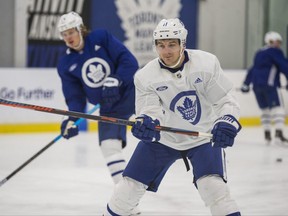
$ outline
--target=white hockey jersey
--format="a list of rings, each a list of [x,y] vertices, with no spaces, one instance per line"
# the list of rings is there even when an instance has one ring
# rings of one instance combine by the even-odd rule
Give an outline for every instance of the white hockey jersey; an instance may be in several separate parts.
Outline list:
[[[198,50],[192,50],[186,49],[189,57],[189,61],[185,63],[183,70],[173,73],[163,68],[161,68],[157,58],[151,61],[144,67],[136,73],[134,81],[136,89],[136,115],[145,114],[160,121],[160,125],[170,127],[202,132],[210,133],[214,122],[217,118],[227,114],[233,115],[237,119],[239,119],[240,113],[240,109],[235,97],[233,85],[225,76],[221,68],[217,57],[210,53]],[[197,137],[161,131],[161,138],[159,142],[165,145],[178,150],[184,150],[201,145],[210,141],[209,138]]]

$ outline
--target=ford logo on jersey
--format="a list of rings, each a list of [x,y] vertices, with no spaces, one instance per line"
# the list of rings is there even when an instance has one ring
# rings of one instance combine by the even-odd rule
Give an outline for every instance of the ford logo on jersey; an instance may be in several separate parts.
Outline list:
[[[169,86],[161,86],[155,89],[158,91],[163,91],[169,88],[167,87]]]

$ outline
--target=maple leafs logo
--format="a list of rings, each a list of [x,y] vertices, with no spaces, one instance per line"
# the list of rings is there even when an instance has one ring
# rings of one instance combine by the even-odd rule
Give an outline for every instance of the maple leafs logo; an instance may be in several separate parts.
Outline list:
[[[153,51],[152,40],[153,31],[162,18],[168,18],[179,17],[181,8],[182,7],[181,0],[116,0],[115,3],[117,9],[117,13],[121,21],[121,26],[125,33],[126,41],[123,42],[136,57],[138,61],[140,66],[144,66],[147,62],[156,57],[157,57],[156,53]]]
[[[183,118],[187,120],[193,120],[195,117],[197,113],[196,110],[197,109],[196,105],[196,101],[194,101],[194,104],[192,100],[187,97],[184,99],[183,106],[177,106],[177,110],[181,113]]]
[[[187,121],[193,125],[197,125],[201,117],[201,112],[202,114],[201,108],[201,104],[199,99],[195,90],[189,90],[187,91],[179,92],[171,101],[169,108],[169,109],[181,118],[181,116],[183,120]]]
[[[81,72],[82,78],[85,84],[91,88],[98,88],[102,86],[105,80],[105,78],[109,76],[111,72],[111,69],[109,65],[104,59],[96,57],[86,60],[82,67]]]
[[[95,83],[104,78],[105,77],[105,73],[103,71],[103,66],[100,64],[99,64],[96,66],[92,64],[90,65],[89,66],[89,70],[87,74],[88,77],[92,79],[94,83]]]

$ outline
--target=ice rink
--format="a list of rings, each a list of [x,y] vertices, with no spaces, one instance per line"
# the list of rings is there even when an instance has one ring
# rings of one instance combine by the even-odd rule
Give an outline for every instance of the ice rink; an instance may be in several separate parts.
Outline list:
[[[101,215],[112,192],[113,185],[99,148],[97,132],[83,133],[69,141],[61,139],[44,152],[13,177],[0,187],[0,215],[6,216],[11,215]],[[288,191],[288,148],[280,147],[275,145],[265,146],[261,127],[247,127],[242,129],[236,140],[234,147],[226,150],[227,156],[228,181],[231,191],[239,206],[243,215],[249,216],[254,215],[288,215],[288,205],[287,201]],[[209,211],[204,205],[193,184],[191,172],[186,172],[183,161],[179,160],[171,167],[157,193],[147,192],[139,205],[143,215],[209,215]],[[58,135],[54,133],[32,133],[30,134],[16,134],[0,135],[0,180],[2,180]],[[129,132],[128,143],[125,153],[128,160],[138,141]],[[277,158],[281,158],[283,162],[277,162]]]

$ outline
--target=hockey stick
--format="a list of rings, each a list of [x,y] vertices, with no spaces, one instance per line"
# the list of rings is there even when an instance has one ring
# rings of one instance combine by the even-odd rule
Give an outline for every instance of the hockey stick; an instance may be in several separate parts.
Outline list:
[[[63,110],[52,108],[35,105],[27,104],[0,99],[0,104],[2,105],[21,108],[34,110],[42,112],[46,112],[51,113],[58,114],[75,117],[79,118],[83,118],[104,122],[116,124],[123,125],[133,126],[136,122],[132,121],[121,119],[111,117],[91,115],[77,112]],[[159,131],[163,131],[193,136],[200,137],[212,138],[212,134],[208,133],[193,131],[163,126],[156,126],[155,130]]]
[[[50,142],[36,153],[20,166],[5,178],[1,181],[0,182],[0,187],[4,184],[10,179],[17,173],[21,170],[31,162],[42,153],[55,143],[62,138],[62,136],[61,134],[56,137]],[[91,114],[94,112],[98,109],[99,109],[100,105],[98,104],[86,113]],[[84,119],[85,118],[80,118],[73,124],[75,125],[79,125]]]
[[[245,93],[244,94],[250,93],[249,92],[253,92],[252,88],[251,90],[250,88],[248,92],[243,92],[242,92],[241,87],[237,87],[236,86],[235,91]],[[284,90],[288,88],[285,86],[281,86],[277,88],[281,89],[285,89]]]

